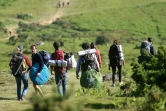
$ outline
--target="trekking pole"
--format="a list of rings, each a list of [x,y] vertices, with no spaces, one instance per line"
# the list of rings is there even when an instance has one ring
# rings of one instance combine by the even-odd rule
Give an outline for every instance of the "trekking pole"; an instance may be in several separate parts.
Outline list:
[[[14,75],[16,75],[20,68],[23,62],[23,59],[22,61]]]

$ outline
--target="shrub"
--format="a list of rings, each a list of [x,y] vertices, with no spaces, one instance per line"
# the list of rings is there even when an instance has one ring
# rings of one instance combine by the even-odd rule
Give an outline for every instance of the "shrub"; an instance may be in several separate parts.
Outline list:
[[[100,45],[105,44],[109,42],[109,39],[104,36],[97,36],[96,38],[96,42],[95,40],[96,44],[102,44]]]
[[[164,90],[165,92],[166,90],[166,80],[165,82],[166,78],[166,48],[162,47],[159,47],[158,49],[158,53],[154,56],[152,56],[148,55],[144,56],[144,60],[139,64],[137,63],[133,63],[131,64],[133,68],[132,67],[133,72],[132,76],[131,76],[136,83],[138,85],[137,90],[140,94],[144,92],[142,91],[148,86],[153,87],[151,86],[155,85]]]
[[[53,92],[54,92],[52,96],[46,98],[42,98],[38,95],[35,94],[35,97],[33,93],[33,95],[31,99],[31,104],[32,102],[33,108],[31,109],[26,110],[29,111],[83,111],[83,107],[82,102],[78,103],[75,103],[75,104],[68,101],[70,99],[72,92],[72,90],[67,92],[71,92],[69,93],[68,94],[64,96],[60,96],[58,93],[57,89],[55,88],[54,87]]]

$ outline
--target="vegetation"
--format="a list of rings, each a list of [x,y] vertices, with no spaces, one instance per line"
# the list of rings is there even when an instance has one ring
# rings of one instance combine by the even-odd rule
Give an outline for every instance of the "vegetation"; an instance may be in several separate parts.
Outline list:
[[[57,7],[59,0],[48,0],[44,1],[38,0],[0,0],[0,46],[2,50],[0,53],[0,82],[1,86],[0,108],[5,111],[18,110],[39,110],[41,109],[62,111],[63,110],[75,110],[77,111],[82,110],[91,111],[96,110],[103,111],[108,110],[131,111],[166,111],[165,85],[166,75],[165,69],[166,59],[165,61],[166,50],[164,46],[166,43],[166,22],[164,22],[166,17],[166,0],[124,0],[126,1],[118,0],[71,0],[70,6],[65,5],[64,7]],[[69,71],[69,90],[69,95],[63,98],[58,96],[56,93],[56,89],[52,90],[52,87],[55,86],[54,80],[54,76],[51,77],[48,84],[41,86],[45,94],[45,98],[40,98],[34,94],[34,90],[30,80],[29,87],[29,91],[26,98],[30,98],[25,102],[17,102],[15,98],[16,94],[15,89],[15,80],[10,74],[10,70],[8,66],[8,63],[11,57],[15,52],[17,45],[22,44],[24,47],[24,53],[31,57],[30,45],[44,43],[44,45],[39,45],[37,50],[45,50],[51,54],[54,50],[52,45],[54,41],[60,41],[62,45],[61,48],[66,51],[73,52],[77,59],[77,52],[81,50],[80,44],[83,42],[96,42],[97,46],[101,53],[103,65],[101,69],[101,75],[112,73],[108,69],[108,53],[109,47],[113,42],[114,39],[119,39],[123,47],[124,54],[126,64],[123,68],[123,80],[125,84],[120,87],[117,82],[115,88],[110,87],[112,81],[106,81],[101,89],[82,89],[79,84],[79,80],[76,80],[75,73],[75,69]],[[139,47],[142,41],[148,38],[150,35],[153,39],[153,43],[157,50],[157,55],[153,56],[148,55],[143,62],[139,64],[137,58],[139,55]],[[22,107],[18,109],[18,105],[22,105]],[[76,110],[74,106],[78,106]],[[40,25],[45,23],[47,25]],[[56,17],[56,20],[52,19]]]

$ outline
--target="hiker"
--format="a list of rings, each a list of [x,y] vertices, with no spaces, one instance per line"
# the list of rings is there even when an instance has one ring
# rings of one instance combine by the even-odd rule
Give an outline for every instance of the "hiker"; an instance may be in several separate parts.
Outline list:
[[[124,64],[124,60],[122,51],[122,47],[120,52],[120,48],[118,48],[122,45],[120,45],[118,40],[114,40],[113,45],[110,46],[112,47],[110,47],[108,55],[110,63],[109,67],[112,67],[112,86],[115,87],[115,81],[116,67],[118,68],[119,80],[121,86],[123,84],[122,79],[122,73],[121,75],[122,71],[122,65]],[[110,71],[110,68],[109,69]]]
[[[145,52],[143,51],[147,51],[150,55],[155,55],[156,53],[156,51],[153,45],[152,44],[152,38],[150,37],[149,36],[147,40],[142,42],[141,45],[140,52],[141,56],[144,56]]]
[[[143,63],[141,62],[146,61],[147,62],[148,61],[147,57],[150,56],[150,57],[155,55],[156,54],[156,50],[152,43],[152,38],[150,37],[148,37],[148,39],[144,41],[141,42],[140,51],[140,56],[138,56],[138,63]]]
[[[81,68],[82,74],[89,68],[95,69],[95,70],[99,72],[100,70],[99,64],[97,58],[95,54],[93,52],[92,56],[94,63],[95,64],[90,65],[92,64],[88,64],[88,66],[87,67],[83,66],[84,61],[84,57],[86,56],[79,56],[78,58],[76,70],[76,78],[79,79],[79,72]],[[89,43],[86,42],[82,44],[82,48],[83,50],[87,50],[91,48],[90,47]]]
[[[63,8],[65,6],[65,2],[63,2],[62,4]]]
[[[62,96],[64,96],[67,92],[67,82],[68,74],[66,68],[61,66],[50,66],[50,70],[52,75],[55,75],[55,79],[59,94]],[[55,42],[54,41],[53,46],[55,50],[52,54],[51,56],[51,60],[62,60],[63,62],[64,58],[64,51],[60,49],[60,44],[59,42]]]
[[[28,77],[29,77],[28,73],[32,65],[31,61],[29,60],[27,56],[23,54],[23,46],[21,45],[20,44],[17,48],[17,54],[13,56],[11,60],[10,61],[9,65],[11,70],[12,70],[12,74],[14,75],[16,81],[17,89],[17,99],[18,101],[23,100],[25,100],[25,97],[27,93],[28,87]],[[23,83],[24,87],[22,93],[21,92],[21,80]],[[26,67],[27,65],[28,67],[28,68]]]
[[[154,56],[156,54],[156,50],[154,46],[153,47],[152,38],[150,37],[148,37],[148,41],[150,44],[150,54]]]
[[[58,7],[61,7],[61,2],[58,2]]]
[[[34,64],[35,65],[37,62],[40,66],[39,69],[36,74],[36,77],[40,76],[40,74],[44,66],[44,63],[42,57],[38,52],[37,54],[37,46],[35,45],[31,45],[30,50],[31,48],[32,54],[32,68]],[[37,92],[43,97],[44,96],[42,91],[40,87],[40,86],[35,83],[34,82],[33,80],[32,83],[33,81],[33,86],[36,92]],[[31,72],[30,75],[31,77]]]
[[[67,3],[68,7],[70,4],[69,0]]]
[[[90,43],[91,49],[96,49],[96,54],[97,58],[100,68],[102,67],[102,62],[100,52],[97,48],[95,43],[93,42],[91,44]]]

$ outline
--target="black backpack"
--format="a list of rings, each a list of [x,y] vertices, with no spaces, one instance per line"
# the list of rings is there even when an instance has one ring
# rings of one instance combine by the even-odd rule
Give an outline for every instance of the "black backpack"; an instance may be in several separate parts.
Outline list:
[[[92,54],[87,54],[81,57],[82,60],[81,61],[81,68],[82,72],[84,72],[88,69],[93,69],[97,70],[97,65],[96,67],[95,59]]]
[[[12,73],[14,76],[21,77],[23,75],[23,71],[27,70],[26,69],[25,65],[22,63],[24,63],[24,59],[22,54],[17,54],[13,56],[10,62],[11,66],[12,66],[11,71],[12,69]]]
[[[51,57],[50,58],[50,54],[43,50],[38,53],[42,56],[42,58],[44,63],[48,68],[49,66],[49,61]]]

